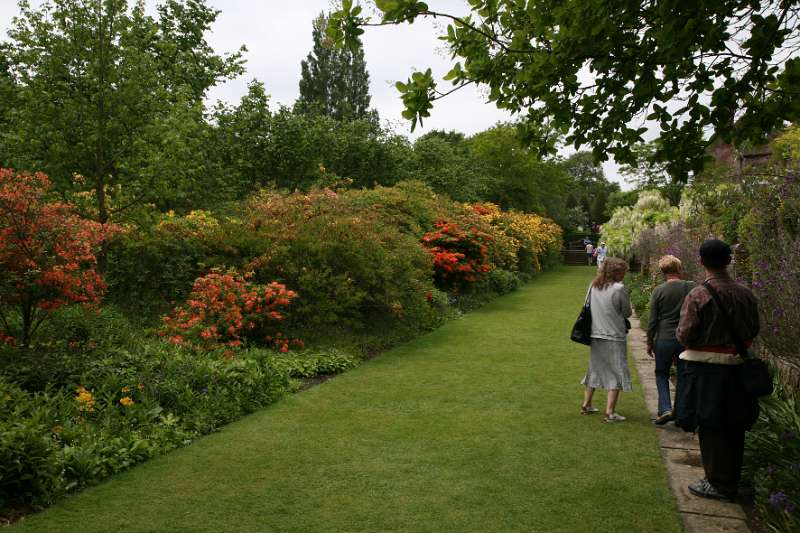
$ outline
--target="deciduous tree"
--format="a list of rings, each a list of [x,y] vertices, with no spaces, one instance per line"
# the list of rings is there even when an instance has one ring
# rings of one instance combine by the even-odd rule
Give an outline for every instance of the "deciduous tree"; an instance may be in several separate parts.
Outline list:
[[[327,34],[353,48],[364,26],[410,23],[424,16],[449,22],[442,39],[447,43],[455,64],[444,78],[457,88],[475,83],[487,86],[489,99],[499,107],[525,116],[524,131],[540,152],[554,149],[553,139],[546,135],[553,127],[567,134],[566,141],[577,146],[590,145],[596,159],[605,161],[611,154],[619,163],[635,163],[634,147],[647,129],[646,119],[661,130],[659,147],[652,160],[665,163],[670,174],[684,180],[702,168],[709,132],[728,142],[757,141],[772,130],[800,117],[800,60],[798,56],[800,4],[797,0],[697,0],[689,2],[670,0],[609,1],[605,0],[470,0],[470,12],[465,15],[434,11],[424,2],[413,0],[375,0],[383,18],[373,23],[352,0],[342,0],[341,9],[333,13]],[[406,108],[404,115],[414,123],[429,115],[433,102],[452,91],[439,91],[430,70],[414,73],[406,82],[397,84]]]
[[[142,173],[142,160],[170,141],[170,128],[159,127],[168,121],[199,119],[196,112],[175,113],[175,105],[190,109],[200,106],[209,86],[242,73],[241,51],[223,57],[213,52],[203,37],[219,13],[200,0],[166,0],[158,7],[159,19],[146,15],[142,0],[129,9],[127,0],[99,0],[95,3],[78,0],[54,0],[34,9],[24,0],[19,3],[21,15],[14,20],[6,47],[10,72],[17,84],[17,104],[13,112],[14,135],[6,136],[10,162],[17,168],[42,169],[52,178],[55,188],[62,193],[78,188],[94,192],[97,221],[106,222],[114,212],[138,203],[157,200],[177,189],[176,182],[186,177],[159,173]],[[203,160],[192,153],[188,162]]]
[[[637,144],[631,148],[636,159],[635,164],[623,165],[620,170],[635,187],[640,190],[657,189],[668,199],[673,206],[677,206],[680,202],[683,189],[685,184],[669,174],[667,164],[655,160],[661,144],[657,141],[652,142]]]
[[[74,213],[68,204],[46,201],[51,183],[45,174],[16,173],[9,169],[0,169],[0,338],[11,338],[27,346],[40,325],[53,310],[66,305],[98,303],[106,286],[96,269],[96,254],[103,242],[119,231],[118,227],[83,219]]]

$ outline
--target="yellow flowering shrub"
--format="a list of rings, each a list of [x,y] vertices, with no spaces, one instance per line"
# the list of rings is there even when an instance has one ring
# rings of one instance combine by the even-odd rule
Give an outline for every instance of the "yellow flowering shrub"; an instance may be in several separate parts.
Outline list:
[[[518,254],[521,243],[507,231],[508,221],[501,209],[495,204],[489,202],[478,204],[464,204],[465,208],[471,210],[484,221],[493,240],[490,249],[490,261],[497,268],[509,271],[518,271]]]
[[[541,270],[541,257],[561,248],[562,229],[550,220],[534,214],[519,213],[511,211],[505,215],[510,219],[509,229],[511,234],[520,241],[520,255],[531,261],[530,266],[535,270]],[[525,265],[520,264],[520,268],[524,269]]]
[[[503,212],[497,205],[490,203],[482,203],[469,206],[490,225],[495,242],[492,251],[492,260],[498,268],[513,271],[541,271],[541,257],[561,248],[562,229],[550,220],[537,215],[513,211]]]
[[[209,211],[199,210],[194,210],[184,216],[177,216],[174,211],[170,210],[156,226],[157,230],[161,232],[197,237],[204,235],[219,227],[219,222]]]

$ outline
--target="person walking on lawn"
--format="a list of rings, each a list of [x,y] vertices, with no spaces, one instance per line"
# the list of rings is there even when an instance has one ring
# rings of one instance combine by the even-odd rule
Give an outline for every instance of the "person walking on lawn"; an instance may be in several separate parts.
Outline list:
[[[680,386],[682,371],[686,363],[678,358],[684,347],[677,341],[675,332],[679,321],[681,309],[686,296],[697,284],[692,281],[683,281],[682,276],[682,261],[671,255],[665,255],[659,260],[658,265],[666,281],[654,289],[651,296],[646,349],[649,356],[655,359],[655,374],[658,397],[658,407],[655,424],[662,425],[674,419],[674,411],[670,397],[669,376],[673,361],[677,361],[677,373],[678,379],[676,389]]]
[[[607,254],[607,248],[605,242],[601,242],[599,246],[595,251],[594,254],[596,258],[596,262],[599,270],[601,269],[604,261],[605,261]]]
[[[721,303],[734,324],[727,324],[708,287],[700,285],[693,289],[685,299],[676,333],[677,340],[687,348],[679,357],[686,362],[679,393],[676,425],[689,432],[698,427],[700,450],[706,477],[688,486],[690,492],[701,497],[731,501],[737,496],[743,458],[745,432],[752,427],[758,416],[758,400],[746,392],[736,369],[743,361],[737,351],[731,331],[735,330],[748,347],[760,331],[757,299],[750,289],[734,281],[727,272],[732,253],[729,245],[717,239],[709,239],[700,246],[699,253],[705,272],[705,283],[718,293]]]
[[[591,241],[587,241],[586,243],[585,241],[585,251],[587,258],[587,266],[591,266],[593,261],[594,247]]]
[[[627,262],[617,258],[608,258],[599,269],[597,274],[590,287],[591,333],[590,358],[587,372],[581,383],[585,386],[584,401],[581,407],[581,414],[591,414],[600,411],[592,406],[592,400],[595,389],[599,388],[608,390],[605,421],[610,422],[624,421],[625,417],[615,412],[620,390],[628,392],[632,390],[631,377],[627,362],[626,319],[631,316],[632,310],[627,290],[622,283],[628,268]]]

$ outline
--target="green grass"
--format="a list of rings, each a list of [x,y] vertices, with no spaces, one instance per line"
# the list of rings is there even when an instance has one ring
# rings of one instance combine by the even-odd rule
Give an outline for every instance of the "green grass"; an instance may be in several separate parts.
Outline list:
[[[629,418],[624,424],[605,424],[600,416],[578,416],[588,349],[567,340],[594,267],[573,267],[542,275],[522,289],[326,383],[281,401],[181,450],[149,462],[19,523],[17,529],[37,531],[330,531],[681,531],[680,522],[648,414],[639,391],[622,395],[618,409]],[[598,390],[598,406],[606,400]]]

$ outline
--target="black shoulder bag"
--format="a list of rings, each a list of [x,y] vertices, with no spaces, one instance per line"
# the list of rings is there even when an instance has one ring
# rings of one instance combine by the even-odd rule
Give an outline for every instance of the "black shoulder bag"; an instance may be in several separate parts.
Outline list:
[[[773,381],[766,363],[760,358],[751,356],[723,305],[717,292],[707,281],[702,284],[711,295],[728,327],[738,353],[744,361],[737,369],[738,377],[745,390],[754,397],[767,396],[773,393]]]
[[[572,329],[570,340],[586,345],[591,345],[591,312],[590,308],[591,286],[583,306],[579,315]]]

